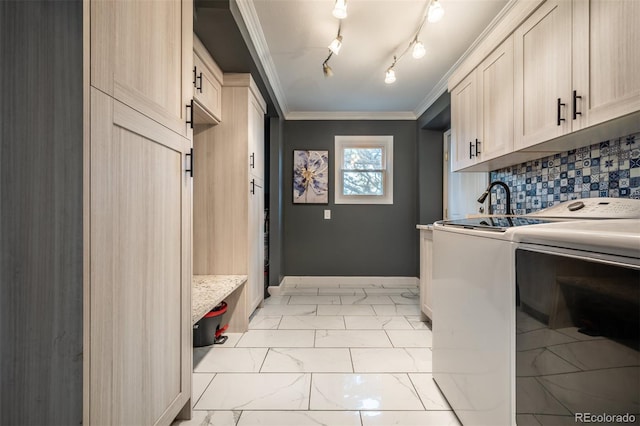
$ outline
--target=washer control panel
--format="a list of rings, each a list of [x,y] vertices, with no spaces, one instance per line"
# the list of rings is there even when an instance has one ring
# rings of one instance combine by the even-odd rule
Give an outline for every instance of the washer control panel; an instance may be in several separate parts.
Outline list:
[[[602,198],[588,198],[568,201],[558,204],[528,215],[526,216],[555,218],[578,219],[604,219],[627,218],[640,218],[640,199],[616,198]]]

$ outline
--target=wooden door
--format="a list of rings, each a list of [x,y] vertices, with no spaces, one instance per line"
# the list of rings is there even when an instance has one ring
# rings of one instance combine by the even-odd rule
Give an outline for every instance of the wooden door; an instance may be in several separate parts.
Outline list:
[[[454,171],[474,164],[476,160],[475,143],[475,139],[479,136],[477,131],[478,127],[477,123],[478,103],[476,73],[474,71],[461,82],[451,93],[452,147],[453,160],[452,162]]]
[[[249,171],[251,175],[259,179],[264,179],[264,164],[265,160],[264,153],[264,111],[258,101],[252,95],[249,91],[249,106],[248,117],[249,145],[248,149],[250,157]]]
[[[169,424],[188,401],[191,393],[191,264],[190,209],[191,179],[185,172],[185,156],[191,145],[190,141],[99,91],[92,88],[91,93],[90,309],[89,376],[89,424],[111,425],[128,424]]]
[[[264,194],[263,181],[258,179],[252,178],[251,191],[249,198],[249,206],[248,259],[247,308],[249,315],[261,304],[264,298]]]
[[[420,248],[420,303],[422,316],[422,320],[427,319],[431,321],[433,319],[432,308],[432,285],[433,255],[433,231],[429,230],[420,230],[421,235],[420,236],[421,241]]]
[[[640,2],[636,0],[582,0],[574,1],[573,14],[573,63],[574,89],[580,98],[575,101],[577,115],[571,117],[574,125],[574,130],[593,125],[640,110],[640,55],[638,54],[640,47]]]
[[[571,130],[570,110],[571,84],[571,2],[564,0],[548,0],[535,13],[514,32],[515,56],[515,149],[521,149],[563,135]]]
[[[513,91],[514,87],[513,70],[514,53],[513,48],[513,37],[508,37],[477,69],[478,87],[478,95],[482,105],[478,112],[478,130],[479,138],[476,144],[480,144],[476,161],[485,161],[513,151],[514,124],[513,119]]]
[[[187,106],[191,100],[193,87],[191,79],[193,55],[192,51],[193,39],[192,25],[193,15],[193,5],[191,0],[161,0],[111,1],[93,0],[91,6],[91,85],[112,96],[125,104],[184,136],[190,135],[190,127],[186,124]]]

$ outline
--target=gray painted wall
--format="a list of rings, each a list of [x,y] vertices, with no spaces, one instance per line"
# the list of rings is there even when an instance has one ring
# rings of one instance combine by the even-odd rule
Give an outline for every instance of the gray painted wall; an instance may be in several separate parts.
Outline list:
[[[443,133],[450,128],[450,94],[445,92],[417,119],[418,129],[418,153],[419,223],[426,224],[442,219],[443,179]]]
[[[0,193],[0,423],[10,425],[77,425],[82,423],[82,283],[82,176],[83,158],[82,1],[0,1]]]
[[[418,149],[418,161],[419,165],[418,172],[419,204],[419,223],[424,224],[429,224],[434,222],[443,218],[442,209],[443,187],[443,166],[442,162],[443,150],[443,132],[434,130],[419,130]]]
[[[283,280],[282,260],[283,222],[283,167],[282,163],[283,157],[283,128],[284,120],[273,116],[270,120],[269,132],[270,130],[269,147],[269,167],[268,171],[269,175],[269,269],[268,284],[271,286],[277,286]]]
[[[284,276],[418,276],[418,234],[415,228],[417,221],[417,133],[415,121],[285,121],[284,126],[283,178],[283,207],[284,238],[282,247]],[[334,139],[335,135],[394,135],[394,205],[334,205]],[[292,158],[294,149],[328,150],[330,159],[329,205],[294,205],[292,201]],[[332,220],[323,220],[323,209],[331,209]]]

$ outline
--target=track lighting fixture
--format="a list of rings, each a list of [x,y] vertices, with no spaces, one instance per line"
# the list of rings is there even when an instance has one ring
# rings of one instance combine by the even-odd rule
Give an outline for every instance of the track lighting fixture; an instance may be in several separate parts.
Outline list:
[[[387,84],[391,84],[395,82],[396,80],[395,72],[394,67],[396,64],[397,60],[396,56],[394,56],[392,65],[387,69],[385,76],[385,83]]]
[[[435,22],[441,19],[444,14],[444,10],[438,0],[428,0],[424,16],[418,28],[410,42],[403,52],[396,56],[394,55],[392,65],[386,70],[385,77],[385,83],[390,84],[396,81],[395,71],[394,68],[397,62],[411,49],[413,58],[418,59],[424,57],[426,53],[426,49],[423,43],[419,39],[420,34],[425,23],[424,21]]]
[[[339,19],[343,19],[347,17],[347,0],[336,0],[334,8],[332,13],[334,17],[338,18]]]
[[[419,59],[423,57],[426,53],[426,50],[424,44],[420,41],[416,39],[413,43],[412,57],[415,59]]]
[[[419,59],[425,56],[426,52],[425,46],[419,37],[425,22],[435,23],[444,17],[444,10],[439,0],[425,0],[426,4],[423,17],[418,28],[410,42],[402,53],[393,56],[393,61],[390,67],[387,68],[385,74],[385,84],[391,84],[396,81],[395,66],[398,61],[411,49],[413,58]],[[328,45],[329,54],[322,64],[323,73],[325,77],[329,77],[333,76],[333,71],[328,62],[334,54],[338,55],[342,45],[343,38],[341,34],[342,19],[347,18],[347,0],[335,0],[333,12],[333,16],[339,19],[339,23],[337,37]]]
[[[431,23],[435,23],[442,19],[444,14],[444,10],[440,4],[439,0],[432,0],[428,10],[427,20]]]
[[[325,60],[322,65],[323,67],[323,73],[325,77],[329,77],[333,76],[333,72],[332,68],[328,64],[328,62],[334,54],[338,55],[342,45],[342,37],[341,33],[342,21],[340,21],[337,34],[335,39],[331,43],[328,47],[329,51],[329,54]]]
[[[395,82],[396,80],[395,71],[392,69],[394,68],[389,68],[386,72],[385,79],[385,83],[387,84],[391,84]]]

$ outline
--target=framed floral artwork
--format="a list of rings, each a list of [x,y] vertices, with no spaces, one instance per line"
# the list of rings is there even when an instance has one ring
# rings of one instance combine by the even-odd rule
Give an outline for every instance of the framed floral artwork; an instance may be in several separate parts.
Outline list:
[[[329,172],[328,151],[294,150],[293,173],[293,202],[296,204],[328,204],[328,180]]]

